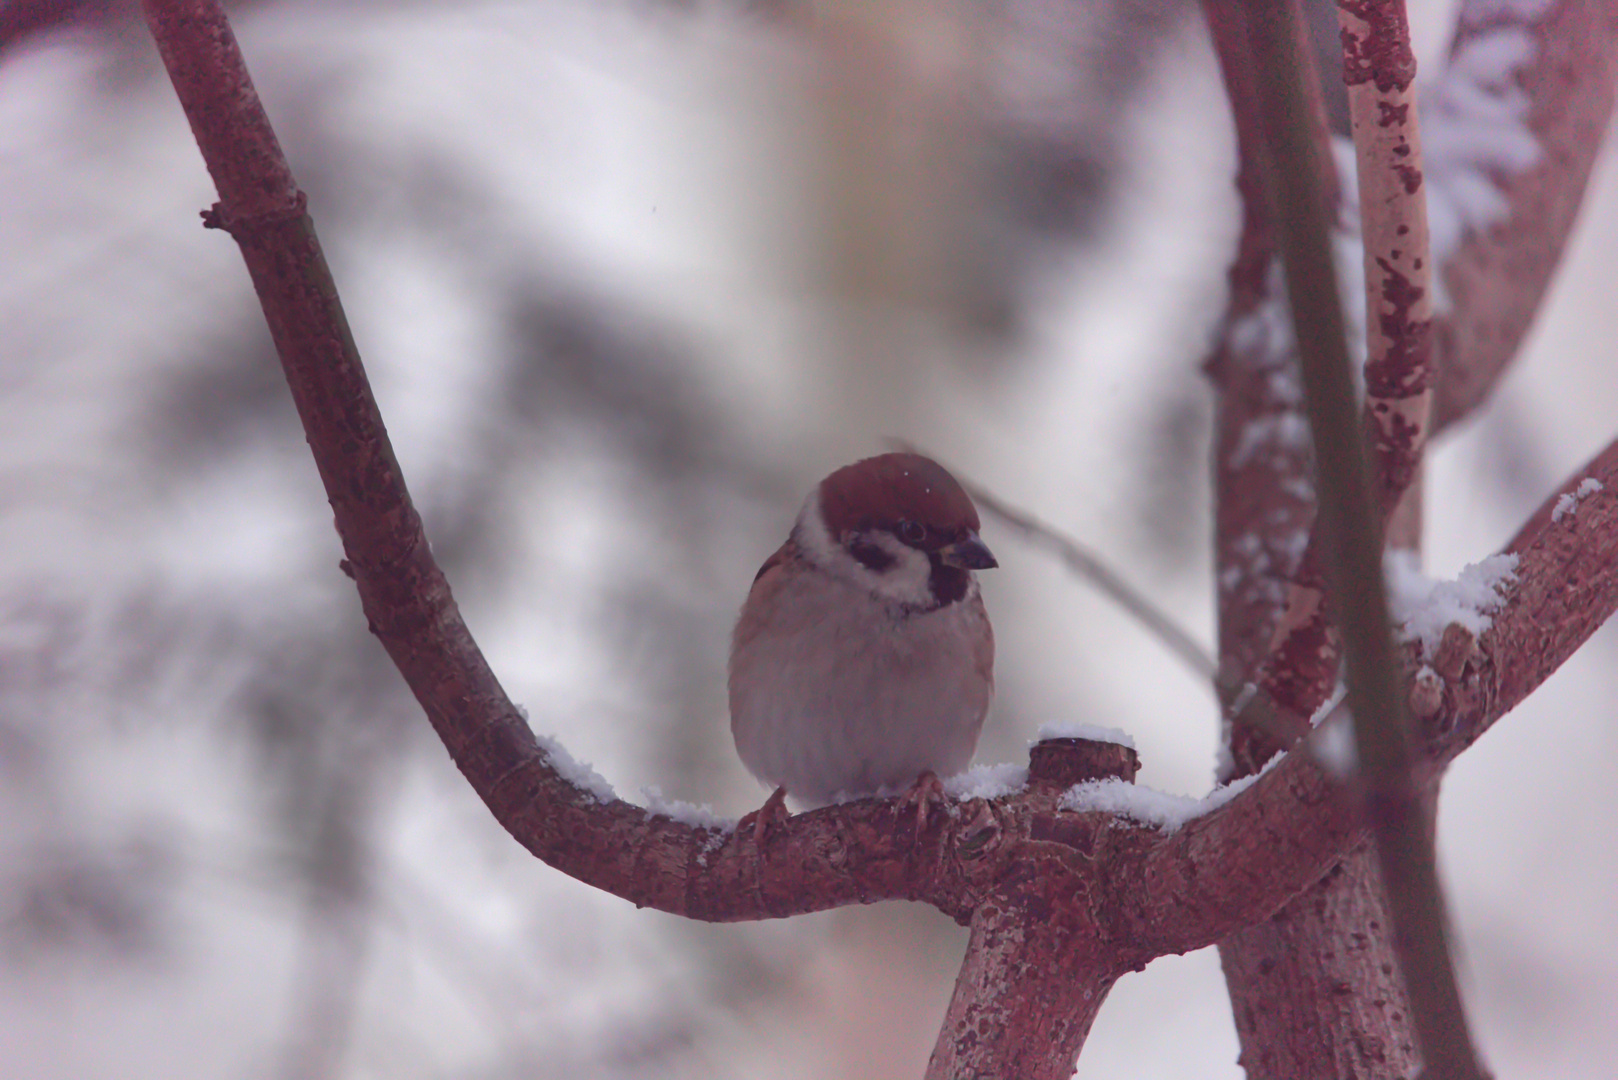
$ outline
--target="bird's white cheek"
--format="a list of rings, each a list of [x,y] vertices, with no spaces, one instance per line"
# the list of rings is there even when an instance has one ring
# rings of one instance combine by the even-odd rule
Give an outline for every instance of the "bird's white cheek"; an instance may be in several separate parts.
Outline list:
[[[927,554],[903,544],[890,534],[878,534],[878,541],[885,551],[895,559],[894,565],[881,573],[866,572],[870,576],[869,586],[875,594],[910,607],[928,607],[934,604],[931,582],[932,566]]]
[[[863,535],[862,540],[879,548],[893,560],[893,564],[882,571],[873,570],[852,557],[839,538],[830,535],[821,513],[818,488],[806,501],[800,512],[794,531],[795,538],[812,564],[872,594],[905,606],[926,607],[933,603],[931,584],[931,564],[926,554],[904,544],[889,532],[874,530]]]
[[[929,557],[923,552],[905,545],[890,533],[875,530],[860,537],[861,542],[875,546],[891,559],[890,564],[877,571],[863,564],[840,546],[833,557],[834,570],[870,594],[904,607],[925,608],[934,606],[935,600],[931,583],[932,566]]]

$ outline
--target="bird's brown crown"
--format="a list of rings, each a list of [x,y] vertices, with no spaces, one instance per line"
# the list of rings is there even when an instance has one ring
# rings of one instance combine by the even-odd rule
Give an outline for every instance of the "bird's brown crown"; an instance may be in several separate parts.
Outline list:
[[[894,528],[901,522],[911,522],[946,535],[978,530],[981,524],[973,502],[958,482],[939,464],[920,454],[896,452],[864,459],[833,472],[820,484],[821,514],[831,536],[873,528]]]

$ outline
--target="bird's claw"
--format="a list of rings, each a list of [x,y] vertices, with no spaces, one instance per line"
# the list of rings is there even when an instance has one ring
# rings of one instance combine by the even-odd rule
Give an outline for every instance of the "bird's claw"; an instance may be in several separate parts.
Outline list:
[[[914,809],[917,835],[925,828],[934,805],[942,807],[949,799],[940,780],[934,772],[928,770],[922,772],[901,797],[896,808],[896,815]]]
[[[760,808],[745,815],[737,822],[736,833],[742,834],[750,830],[755,847],[762,851],[770,829],[784,824],[791,816],[785,805],[786,789],[777,787]]]

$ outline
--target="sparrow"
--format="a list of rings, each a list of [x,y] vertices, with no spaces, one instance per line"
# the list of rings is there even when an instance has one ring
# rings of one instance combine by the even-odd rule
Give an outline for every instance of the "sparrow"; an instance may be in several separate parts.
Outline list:
[[[830,474],[810,492],[785,543],[765,561],[740,612],[732,640],[728,689],[732,733],[739,756],[751,773],[776,789],[755,822],[761,835],[770,818],[784,817],[785,794],[811,807],[839,798],[901,790],[942,792],[937,777],[961,772],[972,756],[993,694],[994,634],[973,572],[999,565],[979,535],[980,520],[972,500],[945,468],[917,453],[890,453],[855,462]]]

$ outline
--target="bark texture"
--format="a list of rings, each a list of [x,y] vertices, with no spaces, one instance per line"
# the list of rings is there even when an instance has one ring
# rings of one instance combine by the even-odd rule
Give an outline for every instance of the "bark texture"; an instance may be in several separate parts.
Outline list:
[[[1515,100],[1525,103],[1522,128],[1535,141],[1534,159],[1522,169],[1497,170],[1491,178],[1504,198],[1507,210],[1501,219],[1465,235],[1459,248],[1441,267],[1452,308],[1434,327],[1438,372],[1433,424],[1440,429],[1467,416],[1489,396],[1515,356],[1542,303],[1579,212],[1590,172],[1604,142],[1618,87],[1618,6],[1604,0],[1561,0],[1540,10],[1537,5],[1503,5],[1483,0],[1464,2],[1450,51],[1452,73],[1477,47],[1500,48],[1502,32],[1522,34],[1530,53],[1502,88],[1502,107]]]
[[[1113,813],[1063,810],[1058,795],[1083,772],[1060,746],[1036,753],[1026,790],[942,807],[919,817],[890,801],[866,800],[797,816],[763,838],[680,822],[622,801],[587,776],[558,745],[539,742],[504,694],[462,620],[414,511],[299,192],[281,157],[221,10],[213,0],[147,0],[148,19],[221,196],[207,223],[228,230],[240,245],[281,357],[366,615],[462,772],[513,837],[552,867],[642,906],[713,921],[769,918],[883,899],[922,900],[973,926],[973,947],[935,1055],[935,1075],[1065,1076],[1105,993],[1117,976],[1162,955],[1203,947],[1271,915],[1315,911],[1347,934],[1329,957],[1319,931],[1257,943],[1238,969],[1253,984],[1383,1014],[1394,1024],[1399,1007],[1382,993],[1383,956],[1369,939],[1381,929],[1351,897],[1364,879],[1355,874],[1346,899],[1320,880],[1367,838],[1351,800],[1305,753],[1293,753],[1232,800],[1171,833]],[[1520,577],[1490,629],[1475,639],[1454,627],[1434,656],[1408,655],[1420,725],[1418,784],[1431,784],[1445,765],[1549,675],[1618,607],[1618,446],[1615,442],[1562,489],[1581,494],[1575,512],[1559,512],[1553,495],[1512,543]],[[1241,357],[1274,357],[1262,302],[1231,323],[1215,376],[1254,393],[1233,396],[1222,419],[1220,454],[1227,485],[1255,484],[1242,445],[1253,422],[1285,416],[1276,368],[1243,366]],[[1233,625],[1227,657],[1246,668],[1280,599],[1233,586],[1248,622]],[[1336,1049],[1328,1064],[1377,1059],[1344,1043],[1363,1030],[1368,1047],[1378,1029],[1313,1007],[1308,1014],[1329,1020]],[[1242,283],[1269,282],[1262,245],[1243,241]],[[1221,535],[1221,571],[1248,568],[1239,536]],[[1263,965],[1310,948],[1312,968],[1288,973]],[[1327,981],[1351,961],[1361,978],[1342,972],[1350,993]],[[1285,557],[1295,541],[1278,531],[1272,550]],[[1288,522],[1299,519],[1302,501],[1282,505]],[[1233,500],[1264,498],[1230,485]],[[1387,1061],[1400,1042],[1390,1038],[1380,1052]],[[1251,1011],[1259,1027],[1272,1009]]]

